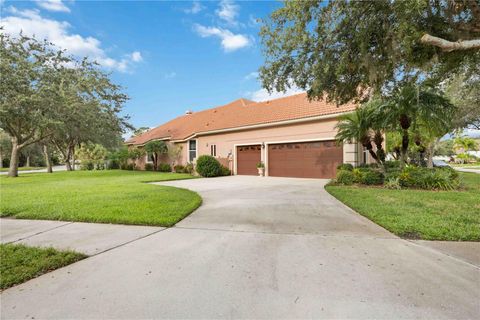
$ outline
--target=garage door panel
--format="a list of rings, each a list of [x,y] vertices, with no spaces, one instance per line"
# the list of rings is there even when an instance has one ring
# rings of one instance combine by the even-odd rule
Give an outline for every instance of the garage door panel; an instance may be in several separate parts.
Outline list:
[[[336,167],[343,162],[343,150],[342,146],[338,146],[334,141],[319,141],[317,142],[291,143],[285,144],[271,144],[268,148],[268,171],[270,176],[296,177],[313,178],[333,178],[336,173]]]
[[[250,146],[238,146],[236,150],[237,164],[237,175],[258,175],[257,165],[261,160],[261,146],[257,145],[252,145]]]

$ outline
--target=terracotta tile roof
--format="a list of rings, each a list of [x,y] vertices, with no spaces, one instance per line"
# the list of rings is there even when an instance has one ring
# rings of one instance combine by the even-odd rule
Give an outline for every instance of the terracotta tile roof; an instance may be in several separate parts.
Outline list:
[[[154,139],[159,139],[182,140],[199,133],[215,130],[228,129],[252,125],[265,124],[285,121],[347,112],[355,109],[356,104],[347,104],[339,106],[329,103],[324,100],[308,100],[306,93],[303,93],[295,95],[263,102],[256,102],[241,98],[230,103],[222,106],[197,112],[187,115],[183,115],[127,141],[128,144],[143,144]]]

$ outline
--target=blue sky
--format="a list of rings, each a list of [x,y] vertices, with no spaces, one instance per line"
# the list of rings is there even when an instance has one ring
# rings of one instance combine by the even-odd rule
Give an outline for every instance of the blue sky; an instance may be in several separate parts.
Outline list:
[[[2,1],[1,22],[7,32],[14,34],[22,30],[27,34],[34,34],[39,38],[47,38],[58,46],[66,49],[76,56],[87,56],[100,62],[105,69],[111,71],[113,79],[124,87],[131,98],[124,111],[131,116],[133,126],[155,126],[182,114],[188,109],[199,110],[227,103],[240,97],[261,100],[269,98],[256,78],[255,73],[263,61],[258,33],[260,27],[256,19],[265,17],[282,4],[277,1],[238,2],[230,1],[144,1],[72,1],[51,0],[31,2]]]

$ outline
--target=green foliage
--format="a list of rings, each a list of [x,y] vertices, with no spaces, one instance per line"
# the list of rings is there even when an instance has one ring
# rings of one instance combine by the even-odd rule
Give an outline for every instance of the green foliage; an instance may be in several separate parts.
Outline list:
[[[336,176],[336,182],[340,184],[347,185],[352,185],[356,180],[355,175],[352,171],[344,170],[338,170]]]
[[[149,163],[146,163],[145,166],[145,170],[148,171],[154,171],[153,164]]]
[[[124,102],[129,98],[121,92],[121,88],[110,80],[109,75],[87,59],[78,60],[66,55],[64,51],[56,49],[47,42],[23,36],[12,38],[4,32],[0,33],[0,75],[0,90],[2,97],[0,104],[0,126],[12,137],[11,168],[11,175],[16,177],[19,152],[27,146],[41,141],[54,147],[62,154],[64,160],[70,162],[76,146],[81,143],[97,143],[107,146],[117,146],[121,141],[121,133],[130,126],[125,118],[120,116]]]
[[[400,190],[401,188],[400,179],[397,177],[389,177],[391,178],[386,178],[384,183],[384,187],[387,189],[391,189]]]
[[[131,171],[136,169],[136,167],[134,163],[127,163],[123,165],[122,164],[121,169],[126,170],[127,170]]]
[[[447,140],[441,141],[436,144],[435,147],[434,151],[434,155],[439,156],[452,156],[455,154],[454,147],[454,142],[451,138]]]
[[[341,164],[337,166],[337,170],[341,170],[352,171],[353,169],[353,165],[345,163],[344,163],[342,164]]]
[[[87,143],[88,144],[83,143],[77,151],[76,154],[78,159],[81,160],[81,170],[105,170],[105,160],[107,156],[107,150],[101,145],[97,144]]]
[[[384,176],[381,172],[373,170],[366,170],[362,172],[360,180],[361,183],[367,185],[379,185],[383,184],[384,178]]]
[[[261,161],[257,163],[256,167],[259,168],[265,168],[265,164]]]
[[[129,149],[127,155],[127,161],[128,159],[132,160],[136,160],[141,158],[145,156],[146,153],[144,149],[143,148],[133,147]]]
[[[42,248],[30,247],[20,244],[0,244],[0,274],[0,290],[6,289],[17,284],[19,284],[48,272],[62,267],[87,257],[85,255],[71,251],[59,251],[52,248]]]
[[[159,170],[159,158],[163,155],[168,153],[168,147],[165,141],[157,140],[156,141],[152,141],[148,142],[145,146],[145,150],[147,153],[151,153],[153,158],[153,167],[155,171]]]
[[[409,81],[440,83],[452,75],[461,71],[474,77],[480,73],[480,50],[443,50],[421,40],[423,36],[427,34],[454,42],[458,40],[474,39],[480,36],[476,22],[478,18],[478,9],[473,13],[475,1],[456,1],[454,5],[447,0],[362,1],[298,1],[290,0],[264,20],[260,33],[265,59],[264,66],[260,68],[260,78],[264,87],[270,90],[283,91],[292,86],[307,90],[310,97],[325,98],[342,103],[365,97],[365,92],[359,89],[368,88],[376,93],[388,93],[391,88]]]
[[[159,163],[157,170],[161,172],[172,172],[172,169],[170,164],[165,163],[161,163],[160,165]]]
[[[194,173],[194,165],[191,163],[187,163],[184,168],[184,169],[183,173],[192,174]]]
[[[453,104],[457,106],[457,111],[453,120],[453,128],[460,129],[467,128],[480,130],[480,77],[469,77],[465,73],[460,73],[448,79],[446,89],[446,94],[451,100]]]
[[[398,176],[401,187],[413,188],[417,188],[431,190],[450,190],[457,189],[460,185],[458,178],[458,174],[453,169],[433,168],[434,169],[411,166],[404,169]]]
[[[207,155],[203,155],[199,157],[198,158],[196,164],[196,170],[201,176],[206,177],[214,177],[221,176],[222,174],[222,170],[221,165],[218,161],[218,160],[211,156]]]
[[[230,176],[231,174],[231,170],[225,166],[222,165],[221,168],[221,175],[224,176]]]
[[[186,166],[180,165],[175,165],[174,168],[174,172],[179,173],[184,173],[185,167]]]

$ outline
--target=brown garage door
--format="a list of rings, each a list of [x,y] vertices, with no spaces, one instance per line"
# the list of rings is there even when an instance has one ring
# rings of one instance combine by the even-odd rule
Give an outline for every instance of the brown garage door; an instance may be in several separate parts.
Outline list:
[[[252,145],[250,146],[238,146],[236,150],[237,164],[237,175],[258,175],[257,165],[261,160],[261,145]]]
[[[318,142],[290,143],[282,144],[273,144],[268,146],[268,173],[270,176],[291,177],[314,178],[333,178],[336,173],[336,167],[343,162],[343,147],[336,145],[335,141],[320,141]]]

